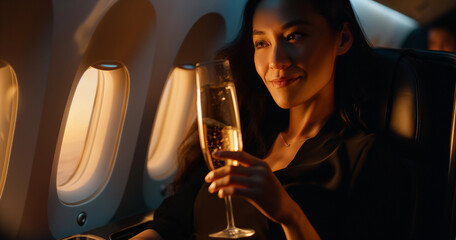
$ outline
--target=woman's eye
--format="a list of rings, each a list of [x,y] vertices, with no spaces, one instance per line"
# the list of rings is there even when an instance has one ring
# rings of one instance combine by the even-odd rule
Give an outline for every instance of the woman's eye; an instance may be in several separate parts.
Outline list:
[[[256,49],[263,48],[267,46],[267,42],[263,41],[256,41],[254,44],[254,45]]]
[[[301,33],[292,33],[287,35],[286,34],[286,38],[285,36],[286,41],[292,42],[293,41],[298,40],[303,37],[303,34]]]

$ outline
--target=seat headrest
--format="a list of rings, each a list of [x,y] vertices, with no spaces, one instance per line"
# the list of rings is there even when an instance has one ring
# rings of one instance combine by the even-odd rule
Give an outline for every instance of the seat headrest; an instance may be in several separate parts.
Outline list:
[[[431,149],[430,145],[434,146],[439,144],[437,139],[448,138],[445,143],[447,148],[452,128],[453,109],[456,75],[456,54],[432,51],[388,49],[380,48],[375,50],[376,54],[375,64],[378,70],[373,76],[376,91],[371,103],[372,109],[366,109],[368,113],[367,124],[384,134],[400,149],[399,151],[407,155],[415,155],[425,153]]]

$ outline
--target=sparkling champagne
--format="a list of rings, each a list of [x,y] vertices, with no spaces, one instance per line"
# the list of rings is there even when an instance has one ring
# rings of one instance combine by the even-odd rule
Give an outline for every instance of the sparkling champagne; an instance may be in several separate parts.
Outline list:
[[[215,159],[212,157],[212,153],[218,150],[237,151],[242,151],[242,138],[240,130],[239,116],[237,110],[237,103],[234,85],[231,83],[227,83],[220,85],[208,85],[199,89],[201,98],[201,104],[197,104],[202,107],[198,109],[203,117],[201,118],[199,130],[200,142],[204,155],[207,164],[210,169],[215,169],[228,164],[237,165],[237,161]]]

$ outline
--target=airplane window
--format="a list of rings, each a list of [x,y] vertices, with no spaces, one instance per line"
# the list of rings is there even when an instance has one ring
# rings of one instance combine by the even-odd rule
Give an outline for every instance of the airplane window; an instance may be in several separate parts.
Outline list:
[[[124,119],[128,97],[129,87],[129,76],[127,70],[123,65],[116,63],[101,63],[88,68],[82,76],[77,86],[72,99],[68,104],[69,109],[65,124],[59,155],[57,174],[57,187],[59,198],[67,204],[76,204],[87,200],[94,196],[102,187],[108,178],[115,160],[120,135]]]
[[[172,68],[164,86],[156,115],[148,151],[147,169],[149,177],[155,180],[164,180],[172,175],[177,168],[177,155],[179,144],[183,141],[187,131],[196,118],[196,80],[193,65],[184,65],[187,63],[194,63],[199,62],[213,58],[216,51],[224,44],[226,37],[226,24],[224,19],[219,13],[208,13],[200,18],[193,25],[187,34],[178,52],[173,65],[178,67]]]
[[[0,197],[2,194],[4,185],[6,177],[10,154],[17,111],[18,95],[17,79],[14,71],[10,65],[0,60],[0,110],[1,114],[0,121]]]
[[[159,180],[167,178],[176,171],[177,163],[177,152],[175,143],[182,142],[187,130],[196,118],[196,81],[193,66],[187,65],[182,67],[177,67],[172,70],[166,83],[162,94],[156,116],[152,134],[152,138],[149,146],[147,166],[148,172],[151,178]]]

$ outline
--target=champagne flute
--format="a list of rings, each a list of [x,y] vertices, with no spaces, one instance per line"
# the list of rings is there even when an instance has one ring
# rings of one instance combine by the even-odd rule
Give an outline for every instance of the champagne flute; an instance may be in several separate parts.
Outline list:
[[[212,153],[219,150],[236,151],[242,151],[242,138],[241,134],[239,112],[235,88],[228,60],[215,60],[196,64],[197,93],[197,112],[199,136],[201,147],[206,163],[211,170],[227,165],[238,165],[238,161],[216,159],[212,157]],[[231,195],[224,198],[226,206],[227,228],[219,232],[213,233],[209,235],[210,237],[236,239],[251,236],[256,232],[251,229],[243,229],[235,227],[231,199]]]

